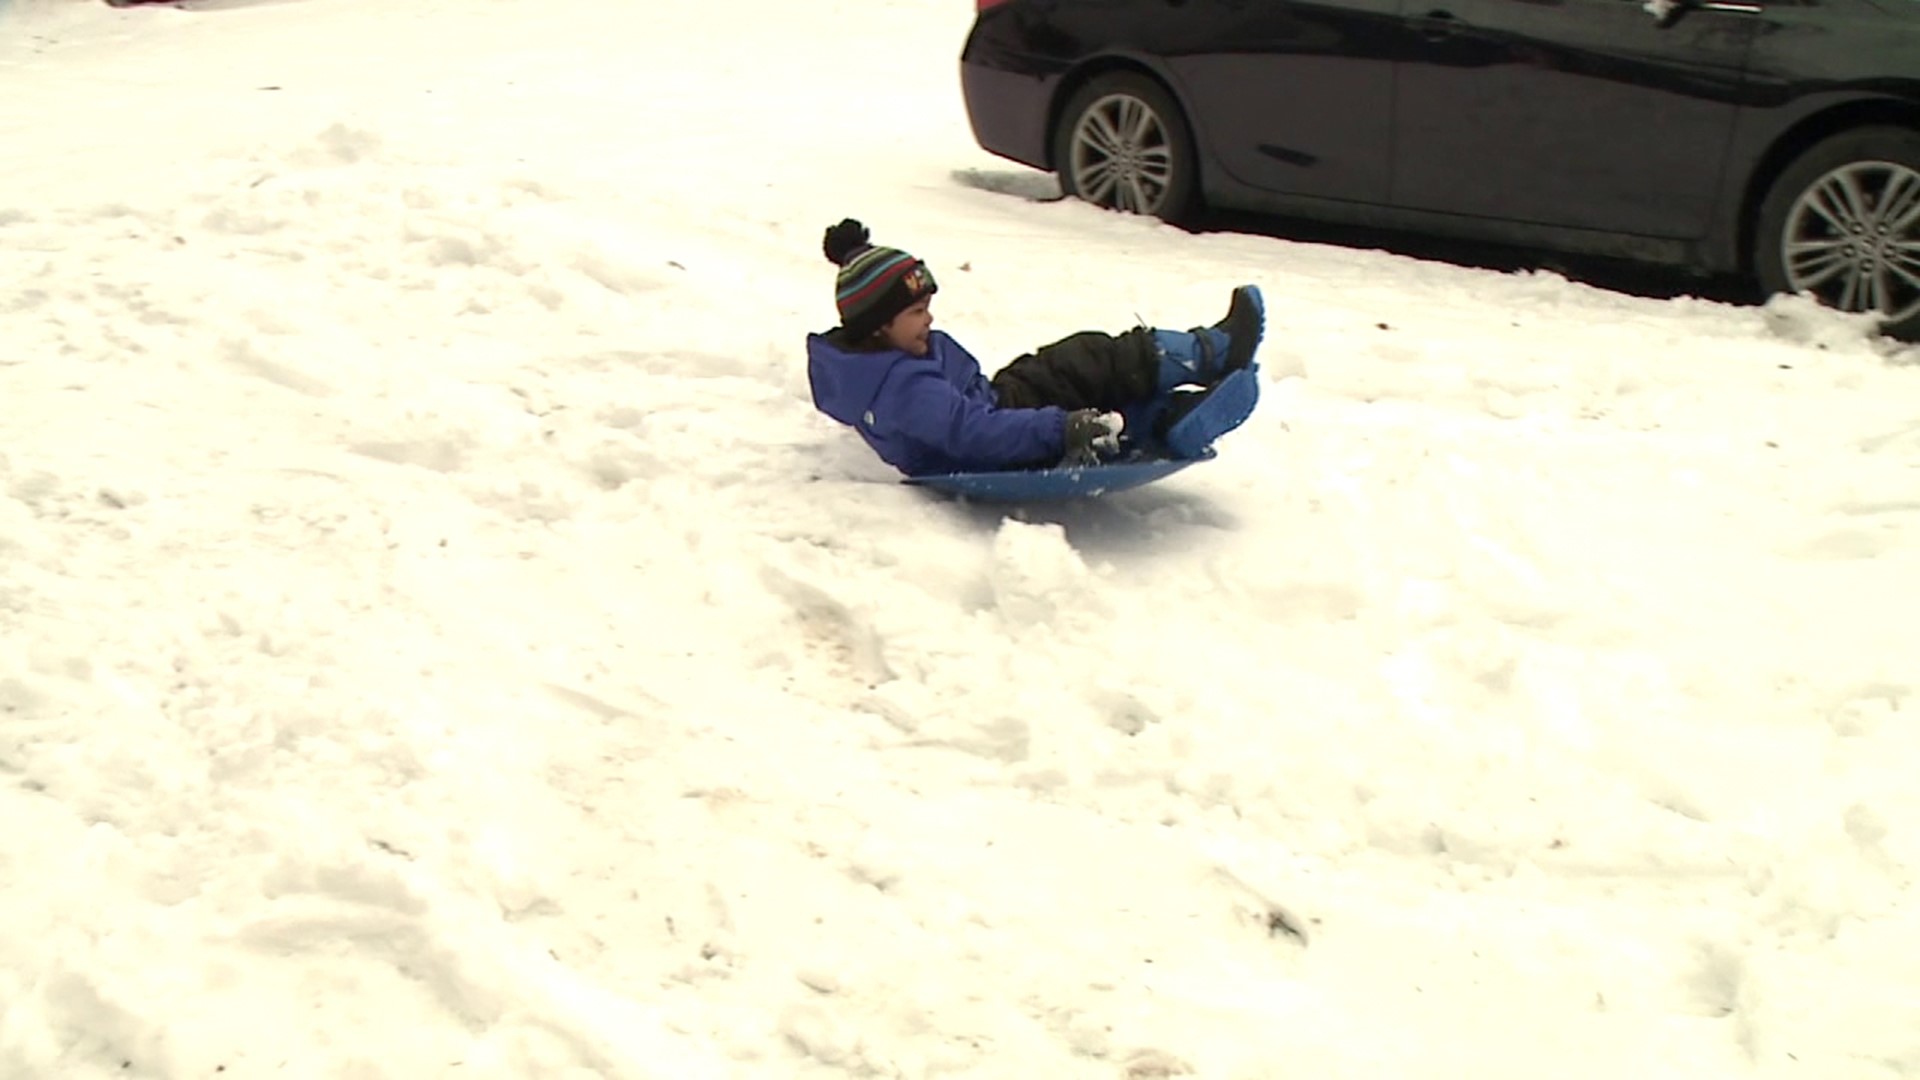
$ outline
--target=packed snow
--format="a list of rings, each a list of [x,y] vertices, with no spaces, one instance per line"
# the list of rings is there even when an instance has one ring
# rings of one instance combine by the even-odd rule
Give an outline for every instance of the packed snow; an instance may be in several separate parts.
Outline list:
[[[627,0],[203,0],[178,8],[13,0],[0,27],[0,821],[0,1077],[1226,1078],[1773,1077],[1876,1080],[1920,1074],[1920,635],[1920,365],[1858,322],[1788,299],[1763,307],[1625,297],[1542,272],[1501,273],[1265,236],[1187,232],[1046,197],[1049,183],[974,146],[955,65],[973,6],[954,0],[637,4]],[[937,321],[991,367],[1076,329],[1211,323],[1237,283],[1260,283],[1269,303],[1261,409],[1204,464],[1134,493],[1025,509],[965,504],[908,487],[809,403],[802,339],[834,321],[821,229],[849,214],[934,267]]]

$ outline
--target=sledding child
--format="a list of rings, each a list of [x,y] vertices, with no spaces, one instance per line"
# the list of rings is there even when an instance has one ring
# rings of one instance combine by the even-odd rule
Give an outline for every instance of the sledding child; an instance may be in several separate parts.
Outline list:
[[[1122,424],[1147,425],[1159,436],[1202,396],[1205,388],[1250,364],[1263,332],[1263,306],[1257,286],[1235,288],[1228,311],[1220,323],[1187,331],[1137,327],[1120,335],[1083,331],[1019,357],[988,379],[973,356],[948,334],[933,329],[930,305],[938,286],[926,264],[902,250],[871,245],[868,228],[849,218],[825,230],[822,252],[840,268],[835,287],[840,326],[807,336],[810,386],[816,408],[854,429],[882,459],[908,476],[1089,464],[1118,451]],[[1203,389],[1175,394],[1188,385]]]

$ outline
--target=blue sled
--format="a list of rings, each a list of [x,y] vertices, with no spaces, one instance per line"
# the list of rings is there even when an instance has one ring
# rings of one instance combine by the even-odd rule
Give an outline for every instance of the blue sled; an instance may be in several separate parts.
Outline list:
[[[1117,460],[1094,466],[945,474],[906,478],[905,482],[980,501],[1001,502],[1033,502],[1097,496],[1145,485],[1215,456],[1210,448],[1203,455],[1189,458],[1149,457]]]
[[[1167,431],[1164,442],[1150,442],[1130,447],[1122,457],[1093,466],[958,473],[906,478],[906,483],[984,502],[1036,502],[1098,496],[1143,486],[1216,456],[1211,443],[1249,418],[1258,400],[1257,365],[1227,376],[1197,405]],[[1151,424],[1130,415],[1129,429],[1151,430]]]
[[[1197,458],[1209,449],[1214,441],[1241,425],[1253,412],[1258,400],[1257,364],[1229,375],[1213,386],[1204,399],[1167,431],[1165,441],[1169,456],[1176,458]]]

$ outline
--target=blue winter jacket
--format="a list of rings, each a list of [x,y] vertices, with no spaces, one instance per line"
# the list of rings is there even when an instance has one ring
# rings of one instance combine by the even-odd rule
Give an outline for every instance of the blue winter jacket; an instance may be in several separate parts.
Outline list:
[[[909,476],[1006,469],[1055,463],[1063,455],[1066,412],[1060,408],[1012,409],[997,406],[997,395],[974,357],[943,331],[933,331],[928,355],[920,358],[900,350],[862,351],[844,348],[837,333],[811,334],[807,338],[810,383],[816,408],[837,420],[853,427],[882,459]]]

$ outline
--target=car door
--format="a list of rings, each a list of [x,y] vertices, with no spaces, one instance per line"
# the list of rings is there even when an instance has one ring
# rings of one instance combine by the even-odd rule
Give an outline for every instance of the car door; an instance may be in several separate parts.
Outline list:
[[[1157,0],[1174,10],[1184,32],[1161,47],[1189,105],[1198,139],[1222,169],[1239,182],[1271,192],[1370,202],[1384,202],[1389,192],[1395,34],[1400,0]]]
[[[1392,202],[1409,208],[1678,239],[1700,238],[1707,230],[1738,107],[1739,88],[1762,6],[1748,0],[1404,0],[1403,12],[1424,43],[1409,52],[1399,72]]]

